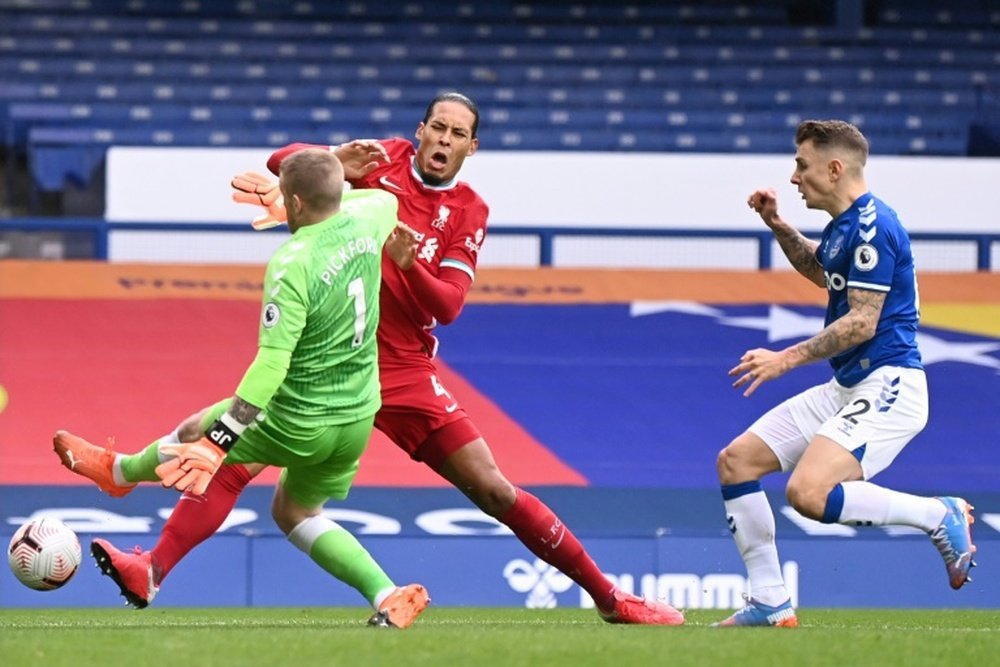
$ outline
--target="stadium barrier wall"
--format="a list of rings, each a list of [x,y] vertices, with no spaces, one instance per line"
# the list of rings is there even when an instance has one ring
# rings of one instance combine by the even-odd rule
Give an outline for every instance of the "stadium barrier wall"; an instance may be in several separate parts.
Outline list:
[[[589,596],[565,576],[533,556],[499,524],[472,507],[452,489],[416,490],[357,488],[348,502],[328,504],[327,515],[353,531],[397,582],[423,582],[440,606],[593,607]],[[627,590],[667,600],[681,608],[731,609],[740,606],[747,587],[743,564],[725,525],[717,490],[568,489],[536,488],[537,492],[556,505],[607,575]],[[941,559],[925,535],[913,530],[866,528],[820,524],[795,514],[777,493],[769,493],[776,512],[779,553],[794,604],[806,607],[995,608],[1000,602],[1000,574],[988,565],[974,570],[974,581],[958,592],[949,589]],[[364,606],[361,596],[320,570],[278,533],[269,518],[269,488],[251,486],[217,535],[196,548],[170,575],[155,602],[156,606]],[[6,544],[21,521],[46,515],[59,517],[78,532],[84,548],[84,562],[74,579],[61,590],[40,593],[19,585],[5,567],[0,578],[0,607],[120,606],[114,583],[100,576],[86,550],[93,535],[101,535],[122,548],[152,548],[175,495],[152,487],[138,490],[125,499],[93,503],[98,493],[88,487],[0,489],[4,510],[0,538]],[[1000,545],[1000,494],[978,494],[977,540],[981,555],[988,555]],[[629,506],[627,516],[615,510]]]
[[[488,242],[483,245],[479,267],[532,268],[542,266],[588,268],[757,270],[762,269],[791,270],[790,265],[769,230],[679,229],[651,229],[616,227],[555,227],[540,225],[532,226],[499,226],[491,229]],[[107,221],[103,219],[43,218],[23,218],[0,221],[0,256],[27,256],[54,259],[98,259],[122,262],[240,264],[264,264],[287,236],[283,227],[257,233],[229,223],[194,222],[183,223]],[[921,273],[931,271],[962,272],[1000,270],[1000,233],[912,232],[911,238]]]
[[[505,528],[462,501],[454,490],[414,491],[357,488],[357,499],[343,508],[332,502],[326,514],[352,530],[396,581],[425,583],[438,606],[593,607],[590,597],[565,576],[533,556]],[[696,492],[588,489],[578,493],[549,489],[543,495],[565,506],[582,541],[610,578],[627,590],[659,598],[686,609],[730,609],[740,606],[748,588],[743,565],[724,523],[717,491]],[[779,555],[795,605],[805,607],[991,608],[997,605],[1000,578],[995,567],[976,568],[974,582],[957,592],[949,588],[941,560],[926,536],[912,530],[855,529],[848,526],[818,524],[797,515],[776,494],[771,497],[777,513]],[[169,575],[155,606],[364,606],[359,594],[329,577],[283,538],[269,521],[269,488],[250,488],[218,534],[198,547]],[[58,516],[80,534],[85,560],[75,578],[61,590],[40,593],[19,585],[5,567],[0,578],[0,607],[114,606],[122,603],[111,580],[101,577],[87,553],[90,539],[99,534],[121,547],[153,548],[173,495],[158,489],[141,489],[125,500],[85,504],[97,496],[91,488],[27,489],[17,499],[4,490],[6,524],[0,530],[5,545],[22,520],[43,515]],[[981,553],[993,552],[1000,543],[1000,513],[981,512],[977,539]],[[616,528],[614,507],[629,502],[636,510]],[[980,507],[997,508],[1000,495],[979,494]],[[670,519],[684,505],[684,526]]]
[[[824,213],[805,209],[789,180],[794,164],[790,137],[788,155],[636,154],[609,152],[480,152],[467,160],[460,178],[472,184],[491,207],[491,237],[483,251],[483,266],[551,266],[701,269],[752,269],[762,267],[790,268],[776,244],[756,237],[767,230],[746,206],[746,196],[758,187],[775,187],[785,216],[803,229],[819,232],[827,221]],[[212,230],[185,229],[183,235],[166,233],[182,223],[225,223],[240,229],[252,215],[252,209],[229,200],[231,175],[249,170],[264,171],[270,148],[111,147],[106,160],[106,219],[111,223],[165,223],[162,229],[111,228],[107,257],[113,261],[205,261],[264,262],[278,240],[243,233],[229,238]],[[899,210],[911,233],[974,235],[1000,231],[1000,159],[873,156],[867,169],[874,192]],[[967,271],[1000,265],[1000,242],[965,237],[949,240],[931,239],[916,247],[922,270]]]
[[[752,270],[760,268],[790,269],[783,253],[745,203],[747,194],[759,186],[774,186],[784,215],[807,233],[817,234],[826,222],[826,214],[805,209],[790,181],[792,156],[533,152],[487,152],[468,159],[461,177],[474,185],[491,207],[490,238],[484,246],[480,264],[484,266]],[[74,232],[92,237],[90,253],[82,256],[129,262],[264,263],[284,237],[246,231],[254,209],[229,200],[229,181],[234,173],[263,169],[271,149],[149,147],[111,147],[107,153],[105,218],[90,220],[25,219],[0,222],[0,257],[12,255],[10,233],[48,234],[56,238],[19,242],[19,246],[38,246],[34,254],[54,259],[82,257],[64,252],[59,235]],[[1000,265],[1000,190],[1000,159],[873,156],[868,171],[873,191],[898,209],[913,239],[920,271],[989,271]]]
[[[759,187],[775,187],[785,216],[802,228],[820,231],[828,219],[824,212],[806,210],[790,180],[794,166],[794,148],[789,137],[789,155],[662,154],[606,152],[480,152],[467,159],[459,178],[473,185],[491,208],[491,226],[601,227],[759,231],[763,224],[746,206],[747,195]],[[106,219],[119,222],[226,222],[245,225],[253,208],[230,201],[231,176],[248,170],[266,173],[265,162],[272,149],[179,148],[173,147],[113,147],[108,150],[106,173]],[[865,173],[874,192],[899,211],[906,227],[913,232],[996,232],[1000,227],[1000,159],[872,156]]]

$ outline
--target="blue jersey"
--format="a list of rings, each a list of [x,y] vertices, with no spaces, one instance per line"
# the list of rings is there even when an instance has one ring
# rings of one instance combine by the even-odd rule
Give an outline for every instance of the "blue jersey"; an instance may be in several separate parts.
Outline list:
[[[916,334],[919,317],[919,299],[913,258],[909,238],[894,210],[870,193],[866,193],[855,201],[847,210],[827,225],[823,232],[816,256],[824,270],[829,299],[825,320],[826,325],[845,315],[850,310],[847,293],[850,288],[878,291],[887,294],[874,337],[829,359],[837,381],[847,387],[855,385],[879,367],[890,365],[911,368],[923,368],[916,342]]]

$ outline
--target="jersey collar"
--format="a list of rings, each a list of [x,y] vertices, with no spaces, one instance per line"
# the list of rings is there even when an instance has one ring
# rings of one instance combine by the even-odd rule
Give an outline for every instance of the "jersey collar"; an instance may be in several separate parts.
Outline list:
[[[457,176],[446,182],[439,185],[432,185],[425,183],[420,173],[416,167],[415,160],[415,155],[411,159],[411,167],[410,172],[414,179],[424,188],[437,191],[443,191],[452,189],[458,184]]]
[[[869,191],[858,197],[843,213],[842,213],[832,220],[836,224],[848,222],[852,219],[854,214],[869,204],[873,198],[873,194]]]
[[[322,221],[301,227],[296,231],[293,237],[298,238],[319,234],[324,230],[341,224],[347,213],[342,207],[339,211],[332,216]]]

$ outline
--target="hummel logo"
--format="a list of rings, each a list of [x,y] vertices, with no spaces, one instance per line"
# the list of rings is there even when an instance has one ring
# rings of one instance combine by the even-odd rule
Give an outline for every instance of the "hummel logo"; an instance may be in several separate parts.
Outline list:
[[[383,176],[384,177],[380,177],[379,182],[383,185],[390,188],[397,190],[402,191],[403,188],[395,183],[388,180],[387,177]]]
[[[734,517],[731,515],[727,517],[727,522],[729,526],[731,533],[735,534],[737,530]]]
[[[557,593],[564,593],[573,586],[573,580],[555,568],[540,559],[535,559],[531,562],[521,559],[517,559],[507,563],[502,572],[509,585],[514,591],[528,594],[524,606],[531,608],[554,608],[558,606]]]

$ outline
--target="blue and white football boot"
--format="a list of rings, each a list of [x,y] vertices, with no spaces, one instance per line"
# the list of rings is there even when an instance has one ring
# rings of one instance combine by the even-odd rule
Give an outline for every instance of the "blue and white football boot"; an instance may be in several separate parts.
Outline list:
[[[714,624],[713,627],[782,627],[793,628],[799,626],[796,613],[789,600],[777,606],[769,606],[744,595],[746,605],[724,620]]]
[[[953,589],[959,589],[967,582],[972,582],[968,571],[976,565],[973,559],[977,547],[972,542],[971,526],[975,522],[972,514],[973,506],[963,499],[956,497],[940,497],[939,500],[947,507],[947,512],[938,527],[930,533],[931,540],[942,556],[947,570],[950,584]]]

